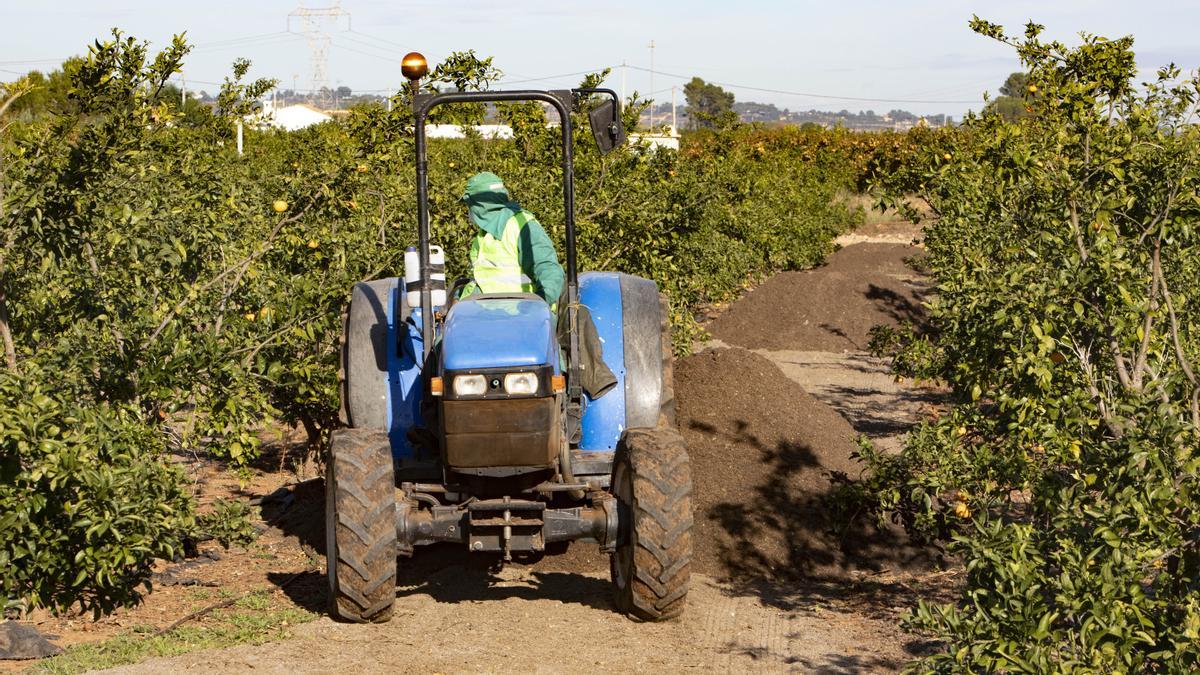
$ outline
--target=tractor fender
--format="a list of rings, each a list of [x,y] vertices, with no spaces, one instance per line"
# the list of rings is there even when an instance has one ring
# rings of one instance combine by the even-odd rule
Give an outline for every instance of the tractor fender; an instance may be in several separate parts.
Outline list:
[[[634,428],[652,428],[658,425],[664,395],[661,310],[657,286],[653,281],[627,274],[589,272],[580,276],[580,301],[588,307],[601,341],[604,361],[617,378],[618,384],[607,394],[595,400],[587,400],[582,422],[580,449],[586,452],[612,455],[626,429]]]
[[[414,323],[398,278],[385,278],[357,283],[352,291],[350,304],[345,315],[341,349],[342,405],[345,423],[352,428],[386,430],[392,443],[393,454],[398,458],[411,455],[412,451],[407,438],[407,430],[419,422],[421,388],[421,341],[419,328]]]

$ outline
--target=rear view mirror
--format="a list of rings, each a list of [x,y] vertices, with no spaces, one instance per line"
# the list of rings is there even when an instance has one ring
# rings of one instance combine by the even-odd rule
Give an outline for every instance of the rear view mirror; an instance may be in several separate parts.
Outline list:
[[[619,109],[613,100],[608,99],[589,112],[589,123],[598,148],[601,154],[606,155],[616,147],[625,143],[626,136],[620,115]]]

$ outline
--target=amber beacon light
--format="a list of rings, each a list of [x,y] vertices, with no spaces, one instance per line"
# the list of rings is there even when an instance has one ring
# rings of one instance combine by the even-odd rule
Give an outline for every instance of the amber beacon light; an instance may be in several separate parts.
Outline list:
[[[418,52],[410,52],[404,56],[401,62],[401,67],[403,75],[410,80],[418,80],[426,75],[428,68],[428,63],[424,56]]]

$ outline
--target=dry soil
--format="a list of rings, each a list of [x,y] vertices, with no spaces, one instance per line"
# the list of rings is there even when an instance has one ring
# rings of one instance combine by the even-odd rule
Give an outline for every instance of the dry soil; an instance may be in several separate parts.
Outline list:
[[[937,553],[910,544],[899,531],[860,522],[847,527],[827,501],[838,474],[856,475],[860,468],[852,456],[860,433],[889,444],[937,400],[936,393],[898,384],[863,352],[871,325],[919,319],[927,284],[905,263],[919,248],[892,243],[857,243],[838,252],[820,269],[776,276],[725,310],[709,326],[718,343],[676,363],[678,422],[692,453],[696,526],[693,586],[683,618],[662,624],[638,624],[614,612],[610,599],[606,560],[594,546],[580,545],[534,564],[503,567],[455,548],[431,547],[400,563],[397,614],[389,624],[361,626],[339,624],[325,618],[293,628],[290,640],[258,646],[243,646],[144,662],[118,672],[413,672],[581,672],[601,669],[618,672],[694,670],[845,673],[894,671],[930,646],[899,628],[899,618],[918,598],[947,597],[956,571],[940,571]],[[319,478],[288,489],[264,504],[266,529],[255,546],[176,573],[199,584],[216,583],[228,590],[274,586],[273,602],[324,611],[322,490]],[[142,606],[81,629],[87,620],[42,617],[38,627],[69,642],[99,638],[137,622],[164,625],[203,603],[194,588],[175,585],[156,590]],[[268,494],[287,479],[264,469],[248,488],[226,486],[231,494]]]

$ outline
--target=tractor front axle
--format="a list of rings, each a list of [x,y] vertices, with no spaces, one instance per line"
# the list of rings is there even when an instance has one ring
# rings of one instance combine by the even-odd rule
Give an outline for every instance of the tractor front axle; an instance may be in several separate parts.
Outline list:
[[[511,561],[513,552],[544,552],[547,543],[567,541],[587,541],[599,544],[604,552],[615,550],[618,527],[616,500],[608,493],[595,492],[589,495],[589,505],[570,508],[549,508],[546,502],[507,497],[482,500],[473,499],[460,504],[442,505],[428,495],[419,495],[420,499],[406,498],[396,502],[397,550],[400,555],[411,555],[415,546],[443,542],[462,543],[472,552],[501,552],[506,561]]]

